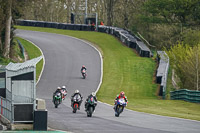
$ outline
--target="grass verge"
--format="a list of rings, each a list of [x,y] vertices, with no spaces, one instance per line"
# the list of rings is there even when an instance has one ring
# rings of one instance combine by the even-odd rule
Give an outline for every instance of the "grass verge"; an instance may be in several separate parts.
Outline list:
[[[2,56],[2,52],[0,55],[0,64],[2,65],[6,65],[10,63],[11,62],[23,62],[24,58],[20,50],[17,40],[17,38],[15,37],[12,42],[10,48],[10,59],[7,59]]]
[[[34,45],[28,41],[18,37],[15,38],[18,39],[24,47],[26,52],[28,55],[29,59],[31,59],[41,56],[42,54],[38,48]],[[43,65],[43,59],[41,60],[40,61],[36,66],[36,81],[37,81],[41,72]]]
[[[103,70],[103,82],[97,96],[100,101],[112,104],[116,95],[122,90],[125,91],[129,101],[127,108],[134,110],[143,112],[176,117],[191,119],[196,120],[200,120],[200,108],[199,104],[182,101],[166,100],[161,100],[156,96],[156,92],[158,85],[154,83],[153,79],[153,75],[155,71],[156,67],[156,62],[151,58],[145,58],[139,57],[134,53],[132,49],[128,48],[120,43],[117,39],[110,35],[102,33],[94,32],[80,31],[62,30],[50,28],[28,27],[16,26],[17,29],[20,29],[37,31],[53,33],[62,34],[71,36],[86,40],[94,44],[100,48],[102,53],[104,63]]]

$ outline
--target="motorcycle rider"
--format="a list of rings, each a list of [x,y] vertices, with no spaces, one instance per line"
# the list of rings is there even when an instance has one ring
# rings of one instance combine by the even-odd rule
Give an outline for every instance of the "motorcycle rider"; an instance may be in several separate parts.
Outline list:
[[[79,91],[80,90],[75,90],[74,94],[71,96],[71,107],[73,107],[74,101],[74,96],[79,95],[81,97],[81,101],[79,103],[78,108],[80,111],[80,108],[82,101],[83,98]]]
[[[88,101],[91,97],[93,97],[96,103],[97,103],[97,98],[95,93],[93,91],[88,97],[85,102],[85,110],[86,112],[89,104]],[[97,104],[95,104],[95,108],[96,106]]]
[[[56,93],[60,93],[62,96],[61,87],[58,86],[56,90],[53,94],[53,98],[54,100],[54,97]],[[52,101],[55,102],[53,100]]]
[[[126,97],[124,92],[122,90],[118,96],[117,94],[117,97],[115,99],[114,108],[112,109],[116,109],[117,101],[121,98],[123,98],[125,101],[127,106],[128,101],[127,97]]]
[[[62,86],[61,90],[62,96],[62,100],[64,100],[66,95],[67,95],[67,93],[66,86]]]
[[[85,69],[85,72],[87,70],[85,66],[86,65],[82,65],[81,72],[81,74],[84,69]]]

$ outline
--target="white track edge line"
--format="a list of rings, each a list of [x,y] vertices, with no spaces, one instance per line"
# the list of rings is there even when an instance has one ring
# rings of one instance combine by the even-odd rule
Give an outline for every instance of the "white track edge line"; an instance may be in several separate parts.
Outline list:
[[[43,66],[42,66],[42,69],[37,82],[36,82],[36,86],[40,80],[44,70],[44,66],[45,66],[45,57],[44,57],[43,51],[35,44],[33,42],[27,39],[25,39],[26,40],[34,45],[35,46],[39,49],[42,55],[42,58],[43,58]],[[23,38],[24,39],[24,38]]]

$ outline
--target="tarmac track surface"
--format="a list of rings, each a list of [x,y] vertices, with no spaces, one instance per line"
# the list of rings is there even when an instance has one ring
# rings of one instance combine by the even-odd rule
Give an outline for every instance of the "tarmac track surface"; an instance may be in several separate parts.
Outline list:
[[[84,111],[83,102],[80,110],[78,110],[76,114],[72,113],[72,109],[70,105],[70,97],[76,89],[79,89],[83,96],[85,102],[85,99],[91,92],[96,90],[100,82],[101,72],[101,60],[98,52],[92,47],[86,43],[80,40],[70,37],[62,35],[48,33],[20,30],[15,31],[17,35],[32,42],[42,49],[45,59],[45,65],[43,73],[37,87],[36,93],[38,98],[45,99],[48,112],[48,127],[59,130],[67,131],[77,133],[111,133],[115,132],[136,133],[200,133],[200,122],[198,121],[188,120],[161,116],[132,111],[125,109],[123,113],[117,119],[114,115],[113,107],[109,105],[99,102],[93,115],[93,117],[89,118],[86,116],[86,112]],[[56,110],[52,102],[52,95],[57,86],[67,85],[68,94],[67,97],[63,102]],[[88,75],[86,79],[82,79],[80,72],[81,65],[86,65]]]

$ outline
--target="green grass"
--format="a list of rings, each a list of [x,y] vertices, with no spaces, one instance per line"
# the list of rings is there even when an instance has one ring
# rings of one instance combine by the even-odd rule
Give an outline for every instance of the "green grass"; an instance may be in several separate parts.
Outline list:
[[[9,64],[12,60],[8,59],[3,58],[5,57],[0,56],[0,65],[5,65]]]
[[[50,28],[27,27],[19,26],[15,26],[19,29],[38,31],[54,33],[68,35],[72,36],[89,41],[99,48],[102,53],[103,57],[104,66],[103,67],[103,82],[97,96],[100,101],[108,103],[113,104],[114,99],[121,90],[125,91],[129,101],[127,108],[138,111],[156,114],[184,118],[198,120],[200,120],[200,105],[183,101],[165,100],[159,100],[159,97],[156,96],[158,85],[154,83],[153,78],[156,68],[156,62],[151,58],[145,58],[139,57],[134,53],[132,49],[126,47],[120,43],[117,39],[110,35],[102,33],[94,32],[80,31],[62,30]]]
[[[12,46],[11,49],[11,58],[13,59],[17,57],[19,57],[21,61],[21,63],[24,59],[23,55],[18,44],[16,36],[13,40],[13,45],[10,46]]]
[[[38,48],[34,45],[31,43],[30,42],[18,37],[16,37],[21,43],[24,47],[26,52],[27,52],[29,59],[31,59],[41,56],[42,54]],[[43,58],[36,66],[36,80],[38,80],[40,74],[42,69],[43,63]]]
[[[11,43],[10,54],[11,52],[10,57],[12,59],[7,59],[2,56],[2,52],[0,58],[0,64],[2,65],[6,65],[10,63],[11,62],[18,62],[20,60],[21,63],[23,60],[24,59],[19,47],[16,37],[13,39],[12,45]]]

